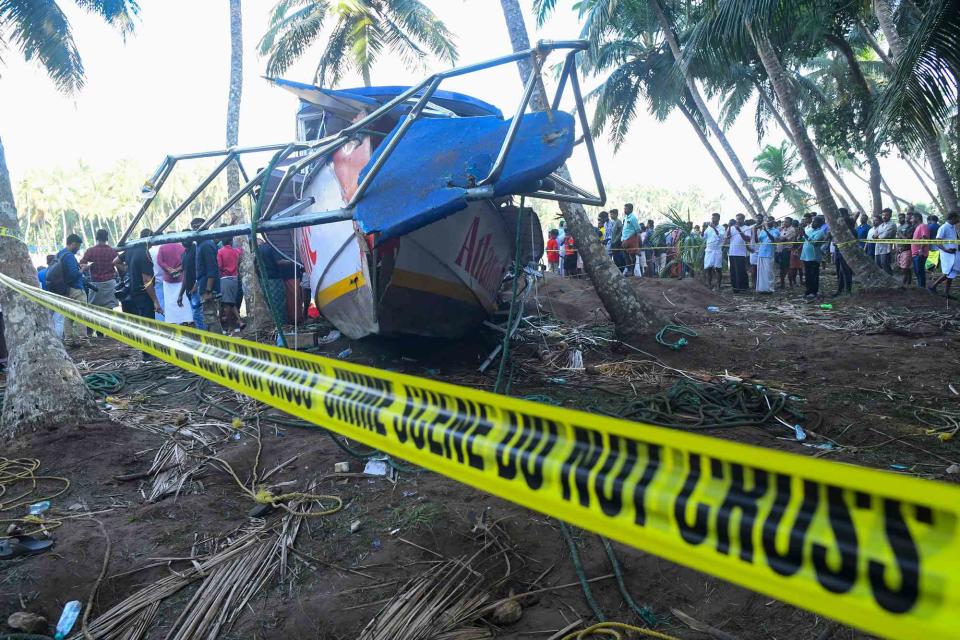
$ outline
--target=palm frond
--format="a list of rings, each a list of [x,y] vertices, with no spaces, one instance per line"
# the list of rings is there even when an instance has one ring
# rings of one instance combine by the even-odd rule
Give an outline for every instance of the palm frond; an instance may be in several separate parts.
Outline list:
[[[37,60],[45,69],[59,90],[69,94],[78,91],[84,85],[84,69],[80,55],[75,43],[69,22],[54,0],[0,0],[0,33],[7,32],[12,43],[22,54],[27,61]]]
[[[451,32],[442,20],[420,0],[391,0],[385,4],[382,14],[402,26],[408,36],[406,40],[416,40],[427,47],[438,59],[453,64],[458,60],[458,54],[455,35]]]
[[[338,83],[343,74],[347,61],[347,55],[350,45],[350,23],[340,20],[329,37],[315,73],[315,82],[320,86],[332,86]]]
[[[137,0],[74,0],[77,5],[88,12],[98,15],[113,28],[117,29],[124,38],[133,33],[140,10]]]
[[[533,0],[533,8],[536,21],[538,27],[542,27],[546,21],[556,8],[556,0]]]
[[[907,126],[916,138],[920,132],[943,130],[958,100],[958,84],[960,80],[960,0],[929,0],[926,11],[914,30],[896,70],[878,103],[876,126],[883,130],[893,120],[898,120]]]
[[[290,14],[273,14],[278,18],[263,37],[259,45],[261,54],[269,56],[266,69],[267,75],[272,76],[281,75],[309,49],[320,35],[329,12],[329,5],[325,2],[292,2],[285,0],[279,4],[288,5],[283,9],[289,9],[291,4],[306,4]],[[282,9],[278,4],[277,9]]]

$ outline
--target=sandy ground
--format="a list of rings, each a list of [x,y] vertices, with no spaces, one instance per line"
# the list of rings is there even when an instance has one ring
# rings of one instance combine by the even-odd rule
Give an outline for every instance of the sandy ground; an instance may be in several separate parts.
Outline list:
[[[834,450],[813,449],[768,429],[738,428],[709,435],[951,482],[960,478],[946,469],[960,458],[960,444],[928,435],[915,415],[918,407],[957,408],[960,383],[959,315],[955,303],[914,291],[836,299],[832,310],[823,310],[790,291],[763,298],[711,292],[696,280],[636,281],[632,283],[669,320],[695,329],[699,335],[677,352],[652,341],[628,347],[613,341],[611,328],[588,282],[547,277],[527,305],[522,344],[515,346],[510,393],[588,410],[616,413],[631,396],[662,391],[676,380],[642,351],[654,355],[663,365],[701,376],[731,375],[807,397],[809,410],[820,417],[815,431],[839,446]],[[496,537],[498,553],[481,579],[494,597],[576,582],[576,575],[557,522],[431,473],[401,472],[395,482],[362,475],[363,462],[351,459],[319,430],[292,428],[260,419],[260,469],[285,464],[270,481],[301,489],[316,480],[316,492],[338,495],[345,508],[333,515],[306,521],[286,580],[269,584],[220,638],[354,638],[388,598],[408,580],[444,559],[469,556]],[[160,385],[131,384],[110,398],[110,421],[29,436],[5,447],[5,457],[39,458],[42,474],[69,478],[70,489],[53,500],[58,514],[91,514],[105,524],[112,543],[109,569],[94,606],[93,618],[138,589],[191,566],[187,558],[207,539],[221,539],[247,524],[252,501],[225,472],[209,464],[185,484],[179,496],[148,501],[154,478],[122,480],[116,477],[145,472],[175,426],[207,424],[225,434],[214,447],[246,482],[258,449],[255,427],[246,423],[233,439],[229,415],[199,400],[194,390],[164,394],[178,384],[160,375]],[[658,629],[687,640],[710,637],[683,625],[670,611],[675,608],[738,638],[858,638],[866,636],[818,616],[630,548],[614,545],[633,598],[666,619]],[[0,564],[0,617],[25,608],[55,621],[65,601],[86,599],[100,571],[105,545],[98,528],[85,517],[74,517],[53,532],[56,548],[46,554]],[[496,369],[483,376],[475,370],[496,340],[482,332],[458,342],[366,340],[350,344],[342,340],[321,347],[321,354],[335,355],[350,345],[354,362],[491,389]],[[498,638],[543,638],[577,620],[593,617],[578,586],[551,590],[523,600],[523,616],[514,624],[480,623]],[[72,354],[82,369],[140,370],[135,353],[102,339]],[[597,579],[612,573],[599,537],[580,531],[576,537],[587,575]],[[638,622],[610,578],[593,583],[594,594],[609,619]],[[146,637],[163,638],[193,592],[191,586],[162,603]],[[230,391],[208,387],[216,406],[248,411],[250,404]],[[586,370],[565,370],[565,351],[580,349]],[[351,464],[348,474],[332,474],[338,461]],[[564,339],[544,337],[559,330]]]

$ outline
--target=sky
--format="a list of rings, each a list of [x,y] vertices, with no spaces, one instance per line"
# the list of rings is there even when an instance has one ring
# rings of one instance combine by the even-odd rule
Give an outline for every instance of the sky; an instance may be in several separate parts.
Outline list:
[[[108,167],[119,159],[132,159],[144,167],[145,179],[167,154],[224,148],[230,53],[228,0],[140,0],[142,11],[137,31],[125,41],[96,17],[80,11],[68,0],[60,0],[71,21],[87,73],[86,86],[74,97],[60,95],[40,67],[8,52],[0,69],[0,133],[14,183],[29,170],[84,162],[95,167]],[[677,113],[661,123],[645,112],[638,115],[627,141],[616,154],[605,138],[597,141],[600,166],[607,187],[638,185],[684,190],[694,188],[720,197],[723,213],[733,213],[740,206],[685,119]],[[240,128],[240,146],[290,141],[295,131],[296,98],[262,79],[266,63],[256,50],[275,0],[243,0],[244,80]],[[457,37],[461,65],[484,60],[511,52],[498,0],[425,0]],[[464,91],[511,112],[520,97],[521,84],[515,67],[503,67],[445,83],[442,88]],[[560,0],[554,18],[537,29],[528,0],[521,0],[532,40],[576,38],[581,30],[570,0]],[[411,68],[388,54],[379,61],[372,74],[373,84],[411,84],[448,65],[432,60],[425,67]],[[928,198],[902,161],[882,160],[884,176],[898,196],[927,202]],[[727,135],[750,173],[753,157],[760,151],[750,108]],[[321,46],[316,46],[284,75],[289,79],[311,82]],[[593,190],[582,144],[570,163],[575,181]],[[865,188],[850,177],[847,182],[864,204],[869,202]],[[358,75],[343,80],[341,87],[361,85]],[[582,82],[587,90],[601,81],[595,77]],[[780,137],[772,134],[764,143],[779,143]]]

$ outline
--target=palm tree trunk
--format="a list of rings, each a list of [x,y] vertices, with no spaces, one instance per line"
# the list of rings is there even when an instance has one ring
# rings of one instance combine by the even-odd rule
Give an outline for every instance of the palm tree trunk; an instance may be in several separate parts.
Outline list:
[[[882,49],[863,19],[858,17],[857,22],[861,32],[865,37],[870,46],[889,70],[893,71],[893,64],[886,52]]]
[[[905,162],[917,178],[924,189],[931,199],[932,203],[945,215],[948,213],[941,199],[933,192],[913,161],[908,156],[902,155]]]
[[[634,340],[647,337],[657,324],[663,322],[656,310],[638,296],[619,272],[600,244],[597,235],[581,205],[570,203],[559,203],[568,230],[575,238],[587,273],[605,309],[613,320],[618,335],[625,340]],[[518,0],[500,0],[513,51],[529,50],[530,45],[523,17]],[[546,110],[548,104],[542,85],[535,88],[531,101],[531,109],[537,111]],[[529,61],[519,61],[521,80],[526,83],[532,71]],[[563,179],[569,179],[569,172],[565,165],[556,171]]]
[[[936,133],[930,130],[921,131],[921,143],[932,170],[937,188],[947,212],[960,210],[957,193],[950,175],[943,158]],[[904,45],[896,29],[889,0],[874,0],[874,9],[881,28],[884,33],[893,53],[893,67],[897,66],[904,53]]]
[[[4,287],[0,287],[0,305],[3,311],[4,335],[8,349],[7,384],[0,423],[0,436],[7,438],[38,430],[85,423],[101,417],[79,373],[53,329],[49,312]],[[32,265],[26,244],[17,239],[0,235],[0,272],[33,286],[39,286],[36,271]],[[12,229],[20,228],[2,143],[0,139],[0,225]]]
[[[784,117],[792,132],[799,152],[809,178],[838,247],[862,287],[869,289],[896,286],[894,279],[879,268],[858,246],[855,238],[845,223],[841,220],[826,177],[818,161],[816,152],[799,112],[793,88],[773,48],[766,35],[756,36],[748,20],[745,25],[758,52],[759,56],[783,109]]]
[[[721,147],[729,158],[746,192],[749,196],[753,206],[748,209],[754,214],[764,214],[766,210],[758,194],[737,155],[705,103],[697,87],[695,80],[682,63],[682,53],[671,24],[664,10],[661,0],[649,0],[653,8],[676,63],[681,70],[685,81],[694,102],[711,132],[717,139]]]
[[[242,45],[242,23],[241,0],[229,0],[231,52],[230,73],[226,126],[226,143],[228,148],[236,147],[238,143],[243,74]],[[254,269],[254,248],[249,239],[244,244],[240,264],[240,273],[248,319],[254,332],[258,333],[270,325],[271,316]],[[240,190],[240,175],[239,166],[235,161],[226,168],[228,197]],[[230,211],[230,224],[238,224],[243,214],[243,208],[238,202]]]
[[[741,202],[746,210],[750,210],[752,208],[750,203],[747,199],[713,147],[702,128],[696,120],[693,115],[685,105],[678,101],[677,105],[692,127],[703,145],[716,164],[731,189]]]
[[[865,137],[865,152],[870,170],[868,183],[871,195],[873,217],[880,216],[883,207],[881,189],[882,176],[877,155],[877,146],[875,132],[869,121],[870,115],[870,109],[865,109],[860,118],[861,129]],[[872,104],[872,93],[852,48],[844,37],[828,34],[825,39],[842,54],[848,63],[854,83],[862,95],[864,100],[868,104]]]
[[[904,199],[894,194],[884,179],[883,184],[882,191],[891,197],[897,209],[898,213],[900,212],[900,203],[906,204],[907,206],[911,206],[913,204],[908,200]],[[869,180],[861,175],[851,168],[847,170],[860,181],[866,184],[869,184]]]
[[[815,151],[818,160],[821,164],[833,178],[858,211],[865,211],[864,207],[860,203],[839,174],[814,144]],[[762,100],[789,140],[796,146],[796,141],[792,133],[776,107],[759,84],[755,82],[755,85]],[[849,209],[849,206],[841,194],[831,185],[832,191],[837,195],[843,206]]]

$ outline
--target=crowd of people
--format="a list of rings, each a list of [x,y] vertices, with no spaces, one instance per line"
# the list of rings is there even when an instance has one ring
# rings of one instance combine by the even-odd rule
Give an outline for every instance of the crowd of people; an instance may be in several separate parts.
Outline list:
[[[953,280],[960,274],[960,260],[956,260],[960,227],[960,212],[951,212],[943,223],[937,215],[926,215],[911,209],[893,218],[893,211],[888,208],[872,219],[860,212],[855,219],[846,208],[839,208],[840,222],[850,235],[831,229],[822,215],[812,211],[797,218],[786,216],[779,220],[765,214],[749,220],[741,213],[722,224],[720,213],[713,213],[710,220],[685,232],[675,225],[659,229],[652,219],[642,222],[628,202],[621,221],[618,208],[600,212],[594,229],[617,268],[627,277],[683,277],[692,274],[694,266],[685,261],[693,252],[685,249],[703,245],[703,278],[709,288],[719,290],[723,284],[725,265],[733,292],[742,293],[752,290],[765,294],[801,286],[807,300],[821,296],[820,275],[824,263],[833,265],[837,280],[836,296],[852,293],[853,273],[843,254],[851,249],[864,252],[882,269],[892,276],[897,269],[903,286],[917,285],[937,294],[942,283],[948,298]],[[547,264],[550,271],[566,276],[578,276],[582,268],[575,239],[565,230],[562,220],[558,229],[550,229],[546,246]],[[939,271],[939,276],[927,287],[928,271]]]
[[[77,233],[68,235],[64,246],[57,254],[46,256],[46,264],[38,269],[38,278],[43,289],[108,309],[120,306],[125,313],[181,325],[191,326],[227,335],[240,333],[245,327],[239,315],[244,295],[240,271],[244,244],[237,239],[190,241],[134,246],[119,252],[110,244],[108,231],[101,229],[95,232],[96,244],[79,255],[83,240]],[[261,240],[258,249],[264,274],[261,283],[272,307],[289,323],[305,319],[309,311],[310,295],[300,289],[302,268],[276,250],[272,245]],[[86,333],[69,318],[55,316],[57,328],[68,346],[76,346],[94,333],[89,329]],[[191,230],[198,230],[204,223],[203,217],[191,220]],[[151,229],[142,229],[140,238],[155,236]]]

